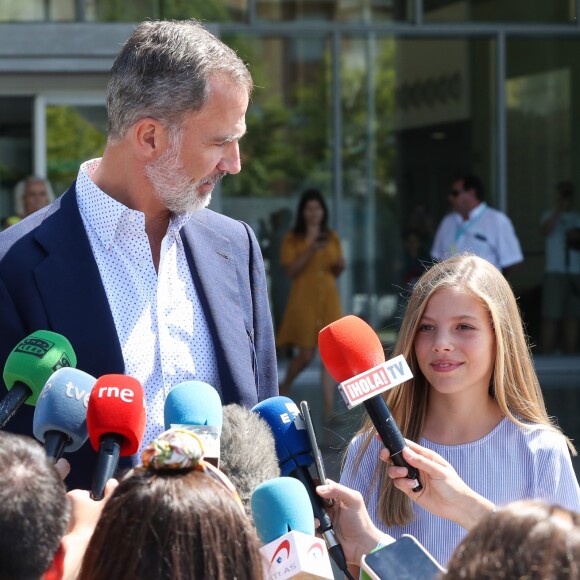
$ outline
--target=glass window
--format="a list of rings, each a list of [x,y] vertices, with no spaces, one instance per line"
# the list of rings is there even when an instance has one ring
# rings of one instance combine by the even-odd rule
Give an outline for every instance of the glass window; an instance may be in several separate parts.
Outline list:
[[[14,210],[13,198],[14,186],[19,181],[32,173],[32,115],[33,101],[31,97],[0,97],[0,218],[5,218],[13,214]]]
[[[65,192],[77,176],[79,167],[84,161],[101,156],[106,142],[106,110],[104,106],[70,105],[55,105],[46,106],[47,177],[51,181],[56,196]]]
[[[333,182],[332,169],[330,67],[329,40],[323,37],[251,38],[230,37],[222,39],[250,64],[255,87],[246,119],[247,133],[241,141],[242,170],[240,174],[224,178],[221,185],[222,213],[249,222],[255,231],[262,246],[270,281],[274,318],[278,324],[285,304],[289,281],[279,263],[279,250],[282,237],[294,222],[294,214],[300,193],[307,187],[318,187],[328,199],[331,220],[336,218],[331,199]]]
[[[0,12],[0,21],[8,22],[13,21],[75,21],[75,0],[3,0]]]
[[[247,17],[247,0],[86,0],[86,18],[90,21],[113,22],[119,21],[124,22],[141,21],[148,18],[159,19],[180,19],[195,18],[209,22],[245,21]]]
[[[580,301],[580,281],[575,282],[580,269],[579,252],[566,249],[565,231],[580,224],[578,193],[568,196],[557,185],[566,180],[576,189],[580,184],[580,172],[575,162],[580,136],[575,122],[580,78],[580,39],[514,39],[507,42],[507,77],[506,86],[509,212],[523,245],[525,260],[518,272],[517,281],[528,330],[537,351],[550,354],[578,352],[577,324],[580,312],[575,314],[575,303]]]
[[[380,333],[385,344],[394,341],[407,291],[430,258],[430,248],[435,228],[449,209],[447,193],[458,170],[468,168],[478,173],[487,184],[493,204],[494,169],[491,154],[494,137],[494,83],[495,65],[492,42],[487,40],[445,39],[404,39],[368,37],[345,39],[341,50],[342,112],[343,125],[342,158],[343,171],[341,225],[343,233],[350,245],[351,287],[353,311],[367,319]]]
[[[379,21],[406,21],[412,16],[408,8],[411,3],[407,0],[266,0],[256,0],[256,9],[257,17],[262,20],[285,21],[303,20],[316,21],[346,21],[351,22],[364,21],[368,22]]]
[[[575,14],[574,3],[569,0],[556,0],[533,2],[526,0],[423,0],[425,22],[448,22],[463,21],[486,22],[516,22],[557,23],[574,22]]]

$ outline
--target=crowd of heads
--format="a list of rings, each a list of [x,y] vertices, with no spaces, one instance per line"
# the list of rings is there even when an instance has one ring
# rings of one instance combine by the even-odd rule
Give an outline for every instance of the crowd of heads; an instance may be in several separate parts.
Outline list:
[[[580,576],[580,514],[541,501],[528,500],[511,503],[486,517],[469,533],[457,548],[449,563],[445,577],[449,580],[510,579],[520,578],[530,580],[577,580]]]
[[[65,487],[56,469],[47,456],[43,447],[31,438],[0,431],[0,579],[5,580],[38,580],[51,566],[55,558],[62,560],[57,554],[60,549],[61,539],[66,531],[70,515],[70,507],[65,494]]]
[[[204,461],[201,453],[189,452],[190,441],[196,444],[196,436],[185,431],[169,430],[152,443],[143,453],[144,463],[122,480],[106,504],[86,551],[79,577],[97,580],[112,580],[152,578],[169,580],[183,578],[237,578],[251,580],[262,577],[258,536],[245,512],[235,487],[221,471]],[[146,457],[149,451],[154,457]]]

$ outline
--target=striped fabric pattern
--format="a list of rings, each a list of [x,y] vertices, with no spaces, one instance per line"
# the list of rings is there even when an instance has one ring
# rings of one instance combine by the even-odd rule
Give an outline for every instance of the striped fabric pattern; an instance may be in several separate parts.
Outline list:
[[[454,446],[440,445],[422,438],[419,444],[436,452],[453,465],[459,476],[474,490],[499,506],[520,499],[542,499],[580,512],[580,491],[564,437],[535,424],[525,430],[505,417],[492,431],[479,440],[467,444]],[[372,520],[378,528],[396,538],[406,533],[415,536],[442,565],[446,564],[457,545],[467,532],[457,524],[431,514],[414,503],[415,520],[407,525],[388,528],[377,517],[379,481],[371,482],[382,444],[374,438],[358,469],[354,469],[353,460],[361,442],[360,437],[355,437],[348,447],[346,460],[341,477],[341,483],[362,493]]]

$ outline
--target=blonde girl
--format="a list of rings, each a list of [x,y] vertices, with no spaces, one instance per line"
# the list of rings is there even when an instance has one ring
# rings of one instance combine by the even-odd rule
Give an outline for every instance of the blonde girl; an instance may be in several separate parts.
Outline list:
[[[404,436],[439,455],[453,466],[463,481],[475,492],[497,505],[524,499],[542,499],[580,512],[580,493],[569,454],[575,449],[548,417],[513,291],[501,272],[484,259],[471,255],[459,255],[436,264],[423,274],[412,291],[393,356],[404,355],[414,375],[411,381],[388,392],[386,401]],[[382,445],[376,437],[372,423],[367,419],[347,449],[341,483],[361,492],[375,526],[395,537],[408,532],[416,537],[443,565],[466,533],[459,525],[429,512],[415,503],[428,489],[417,494],[401,492],[387,475],[388,464],[378,460]]]

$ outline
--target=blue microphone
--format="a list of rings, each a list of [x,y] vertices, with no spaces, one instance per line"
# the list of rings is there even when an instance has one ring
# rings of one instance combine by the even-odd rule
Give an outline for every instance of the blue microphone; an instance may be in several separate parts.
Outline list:
[[[78,369],[70,367],[62,367],[54,372],[47,381],[41,391],[35,408],[33,420],[33,435],[43,444],[48,457],[52,458],[56,461],[62,457],[63,453],[76,451],[88,440],[87,420],[87,410],[89,397],[96,381],[94,377]]]
[[[251,496],[251,508],[256,530],[261,541],[266,544],[276,540],[291,531],[297,531],[314,536],[314,515],[308,494],[303,484],[296,479],[289,477],[278,477],[264,482],[256,487]]]
[[[310,578],[320,580],[333,580],[334,578],[326,546],[322,540],[314,537],[314,515],[308,492],[301,482],[291,477],[278,477],[262,483],[254,491],[251,497],[251,509],[257,533],[264,545],[260,550],[267,565],[264,578]]]
[[[164,417],[165,429],[180,425],[185,426],[199,436],[204,444],[204,458],[219,468],[220,440],[223,421],[223,410],[220,395],[213,386],[201,381],[191,380],[179,384],[172,388],[166,398],[164,406]]]
[[[282,475],[290,476],[299,480],[304,486],[309,496],[314,515],[320,523],[317,532],[321,534],[325,541],[330,555],[340,569],[348,576],[347,565],[343,550],[335,535],[330,517],[327,512],[322,499],[316,492],[316,486],[308,469],[313,464],[314,460],[305,424],[299,413],[299,409],[290,398],[282,396],[274,396],[259,403],[251,409],[268,423],[274,436],[276,451]]]

